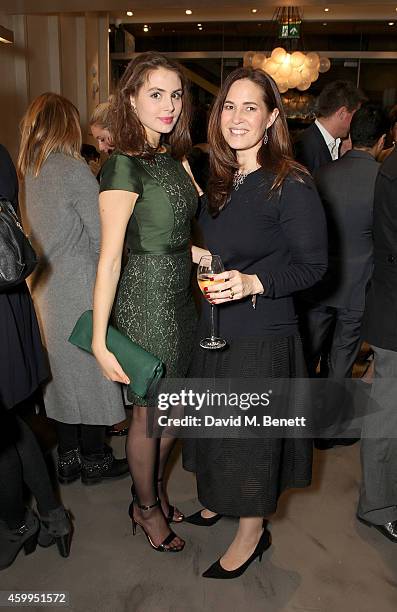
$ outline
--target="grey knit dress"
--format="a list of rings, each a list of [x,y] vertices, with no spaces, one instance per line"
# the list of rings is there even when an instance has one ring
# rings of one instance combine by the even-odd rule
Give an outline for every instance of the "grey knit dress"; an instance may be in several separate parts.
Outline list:
[[[44,399],[47,416],[64,423],[110,425],[125,419],[125,414],[120,386],[104,378],[94,357],[69,343],[68,338],[79,316],[86,310],[91,308],[100,240],[100,226],[98,208],[98,185],[86,162],[58,153],[52,153],[44,164],[37,179],[28,174],[25,181],[26,215],[32,241],[40,257],[40,262],[31,280],[31,289],[39,320],[44,344],[48,352],[52,379],[45,388]]]

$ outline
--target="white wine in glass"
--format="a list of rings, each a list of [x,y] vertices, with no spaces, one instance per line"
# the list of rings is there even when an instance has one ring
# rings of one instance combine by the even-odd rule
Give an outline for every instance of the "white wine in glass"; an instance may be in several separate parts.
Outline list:
[[[204,289],[206,286],[209,290],[219,284],[223,283],[223,280],[214,280],[213,276],[224,271],[224,267],[221,259],[219,255],[206,255],[201,257],[197,271],[197,278],[199,286],[203,294],[205,295]],[[215,336],[214,313],[214,305],[211,303],[211,326],[210,337],[205,338],[200,341],[200,346],[205,349],[216,350],[225,347],[226,343],[224,339]]]

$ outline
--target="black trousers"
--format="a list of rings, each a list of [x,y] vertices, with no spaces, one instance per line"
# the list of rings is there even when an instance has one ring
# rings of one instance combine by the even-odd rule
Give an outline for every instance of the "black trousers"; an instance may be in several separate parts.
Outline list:
[[[98,425],[70,424],[54,421],[58,439],[58,450],[59,454],[63,454],[73,449],[80,448],[83,456],[103,456],[104,454],[106,431],[106,426]]]
[[[352,370],[360,348],[361,334],[361,323],[363,315],[363,311],[335,307],[317,304],[307,304],[301,313],[301,321],[305,352],[309,374],[314,378],[321,353],[327,343],[328,355],[328,378],[333,379],[351,378]]]

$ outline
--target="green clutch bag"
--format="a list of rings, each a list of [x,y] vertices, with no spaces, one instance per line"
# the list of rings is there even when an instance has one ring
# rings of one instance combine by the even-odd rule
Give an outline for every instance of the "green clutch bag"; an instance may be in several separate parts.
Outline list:
[[[147,395],[150,388],[156,384],[162,376],[164,371],[164,365],[160,360],[132,341],[111,325],[109,325],[107,333],[106,342],[107,347],[115,356],[125,372],[131,381],[129,387],[134,394],[144,399]],[[69,342],[78,347],[92,354],[93,317],[92,310],[88,310],[81,315],[76,324],[69,338]]]

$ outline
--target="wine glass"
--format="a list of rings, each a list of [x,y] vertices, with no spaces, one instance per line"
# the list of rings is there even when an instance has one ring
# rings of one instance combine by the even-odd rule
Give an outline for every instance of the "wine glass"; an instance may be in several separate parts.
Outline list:
[[[206,255],[201,257],[197,271],[197,278],[199,286],[203,294],[205,295],[204,287],[209,289],[215,285],[224,282],[224,280],[214,280],[213,276],[224,271],[224,267],[220,255]],[[215,350],[223,348],[226,344],[226,340],[215,336],[214,315],[214,305],[211,304],[211,336],[200,340],[200,346],[205,349]]]

